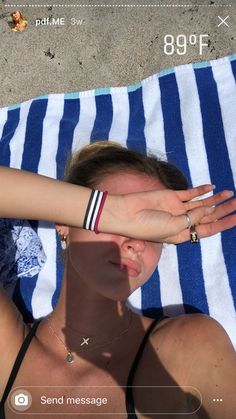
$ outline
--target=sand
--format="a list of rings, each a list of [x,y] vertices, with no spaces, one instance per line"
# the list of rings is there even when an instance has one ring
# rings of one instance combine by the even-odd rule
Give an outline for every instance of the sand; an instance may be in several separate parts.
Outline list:
[[[1,1],[0,22],[0,78],[1,88],[0,107],[7,106],[41,95],[52,93],[77,92],[101,87],[120,86],[134,84],[147,77],[166,68],[188,63],[211,60],[236,52],[236,0],[209,1],[156,1],[150,0],[120,1],[54,1],[52,7],[48,1],[21,1],[16,3],[9,1]],[[164,51],[164,37],[167,33],[172,35],[175,43],[179,34],[185,35],[179,38],[180,43],[186,40],[187,46],[185,54],[178,54],[175,45],[173,54],[167,55]],[[28,28],[22,32],[13,32],[8,25],[10,13],[15,10],[20,10],[28,21]],[[201,40],[208,45],[202,47],[202,54],[200,54],[200,35],[208,35]],[[177,4],[190,4],[185,7],[173,6]],[[232,3],[232,7],[219,5]],[[219,16],[227,21],[221,23]],[[118,3],[127,7],[117,7]],[[85,5],[82,7],[74,7],[74,5]],[[184,52],[182,47],[179,52]]]

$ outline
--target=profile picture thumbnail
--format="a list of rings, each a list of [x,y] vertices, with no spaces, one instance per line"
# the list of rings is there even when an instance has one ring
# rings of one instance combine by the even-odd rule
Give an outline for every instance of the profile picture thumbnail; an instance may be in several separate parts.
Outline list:
[[[21,32],[25,30],[28,24],[28,22],[23,15],[19,10],[12,12],[10,15],[12,19],[12,21],[8,22],[8,24],[11,29],[12,30],[16,32]]]

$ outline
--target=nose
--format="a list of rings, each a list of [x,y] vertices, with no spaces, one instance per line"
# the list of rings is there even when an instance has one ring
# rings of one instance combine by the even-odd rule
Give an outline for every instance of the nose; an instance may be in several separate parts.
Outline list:
[[[141,253],[145,250],[146,244],[146,242],[142,240],[128,238],[124,238],[123,242],[122,242],[121,246],[124,251],[130,251],[136,253]]]

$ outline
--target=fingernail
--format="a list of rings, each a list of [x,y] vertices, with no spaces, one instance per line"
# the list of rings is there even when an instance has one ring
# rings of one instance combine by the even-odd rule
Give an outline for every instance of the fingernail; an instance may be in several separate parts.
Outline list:
[[[212,185],[212,186],[213,191],[216,187],[216,185]]]

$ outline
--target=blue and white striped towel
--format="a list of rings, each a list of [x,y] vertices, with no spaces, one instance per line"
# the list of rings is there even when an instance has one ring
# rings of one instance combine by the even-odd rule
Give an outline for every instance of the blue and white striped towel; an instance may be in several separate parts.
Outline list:
[[[206,182],[217,184],[216,192],[224,188],[235,190],[236,178],[236,54],[213,61],[183,65],[166,70],[147,78],[140,83],[132,86],[91,90],[86,92],[63,94],[52,94],[27,101],[21,104],[0,110],[0,165],[9,166],[39,173],[54,178],[62,178],[64,165],[69,151],[79,149],[90,141],[114,139],[127,146],[145,153],[150,152],[160,154],[181,168],[193,187]],[[202,312],[210,315],[223,325],[236,348],[236,228],[200,241],[200,245],[182,244],[177,246],[169,245],[164,250],[158,268],[146,284],[129,298],[129,303],[135,310],[151,317],[164,313],[171,316],[194,312]],[[22,310],[36,318],[47,315],[55,305],[59,294],[63,270],[60,260],[60,244],[52,224],[34,221],[30,223],[40,239],[46,256],[40,255],[41,264],[36,275],[28,277],[27,270],[30,264],[28,258],[24,272],[25,253],[17,256],[16,269],[20,276],[13,298]]]

